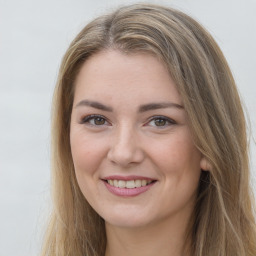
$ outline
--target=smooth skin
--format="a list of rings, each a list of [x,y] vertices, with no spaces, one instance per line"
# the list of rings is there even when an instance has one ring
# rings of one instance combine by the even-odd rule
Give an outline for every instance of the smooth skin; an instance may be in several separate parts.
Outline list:
[[[181,98],[172,79],[163,64],[155,57],[147,53],[131,54],[127,55],[116,50],[105,50],[94,55],[84,63],[77,77],[71,119],[70,143],[77,180],[81,190],[86,199],[99,215],[106,221],[107,243],[106,256],[141,256],[145,255],[178,256],[184,256],[183,251],[187,226],[193,210],[200,176],[205,160],[195,146],[193,142],[188,124],[188,118]],[[137,196],[129,197],[115,195],[106,188],[104,178],[113,175],[124,177],[133,175],[146,177],[156,181],[149,190]]]

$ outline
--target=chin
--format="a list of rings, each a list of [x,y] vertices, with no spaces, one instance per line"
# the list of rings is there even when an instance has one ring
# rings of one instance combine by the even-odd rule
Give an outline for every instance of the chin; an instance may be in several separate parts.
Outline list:
[[[121,228],[142,228],[148,225],[148,222],[145,220],[130,218],[119,218],[113,219],[115,218],[105,219],[106,224],[109,225]]]
[[[146,226],[153,221],[154,218],[152,218],[146,213],[141,213],[138,211],[133,211],[125,209],[122,210],[114,211],[106,213],[106,211],[101,215],[102,217],[108,225],[114,226],[122,228],[140,228]]]

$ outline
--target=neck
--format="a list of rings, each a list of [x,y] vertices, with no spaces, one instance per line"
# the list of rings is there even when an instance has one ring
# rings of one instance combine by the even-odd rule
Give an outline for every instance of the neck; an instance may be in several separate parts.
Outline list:
[[[185,253],[185,246],[187,250],[188,244],[186,240],[187,228],[188,228],[189,218],[187,218],[185,222],[183,217],[181,219],[179,215],[175,218],[165,220],[160,223],[147,225],[146,227],[126,228],[128,227],[117,227],[110,224],[106,223],[107,245],[106,252],[105,256],[131,256],[129,255],[138,256],[153,256],[157,255],[166,256],[189,256],[189,254]]]

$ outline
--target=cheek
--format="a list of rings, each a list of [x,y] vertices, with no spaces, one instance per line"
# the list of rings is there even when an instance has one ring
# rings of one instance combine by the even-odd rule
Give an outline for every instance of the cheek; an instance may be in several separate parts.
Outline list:
[[[93,186],[98,179],[98,172],[97,172],[100,162],[100,155],[99,144],[91,141],[93,140],[89,136],[85,136],[84,132],[71,132],[70,136],[70,140],[71,150],[75,171],[76,178],[79,186],[83,194],[87,200],[94,197],[92,192],[93,190]]]
[[[159,168],[163,175],[172,175],[177,177],[175,178],[190,178],[194,176],[198,177],[201,171],[200,168],[201,153],[197,149],[194,144],[188,131],[184,130],[179,134],[174,135],[176,136],[170,136],[167,139],[156,144],[155,147],[151,147],[151,155],[154,156],[154,162]]]
[[[91,139],[90,136],[86,136],[83,132],[74,132],[76,131],[70,133],[70,139],[71,151],[73,160],[76,173],[93,172],[95,169],[97,164],[100,157],[101,149],[100,145],[96,141]]]

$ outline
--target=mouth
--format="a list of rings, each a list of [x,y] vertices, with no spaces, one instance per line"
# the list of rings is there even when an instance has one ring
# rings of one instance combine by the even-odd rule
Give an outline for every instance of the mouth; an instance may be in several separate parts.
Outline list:
[[[143,177],[131,176],[127,177],[115,176],[110,176],[112,177],[107,177],[102,180],[104,183],[107,189],[112,193],[118,196],[125,196],[123,197],[135,196],[139,195],[145,192],[151,188],[157,181],[157,180],[152,179]]]
[[[103,180],[106,182],[110,185],[117,188],[123,188],[132,189],[137,188],[144,187],[154,182],[157,182],[154,180],[136,179],[134,180],[124,180],[112,179]]]

